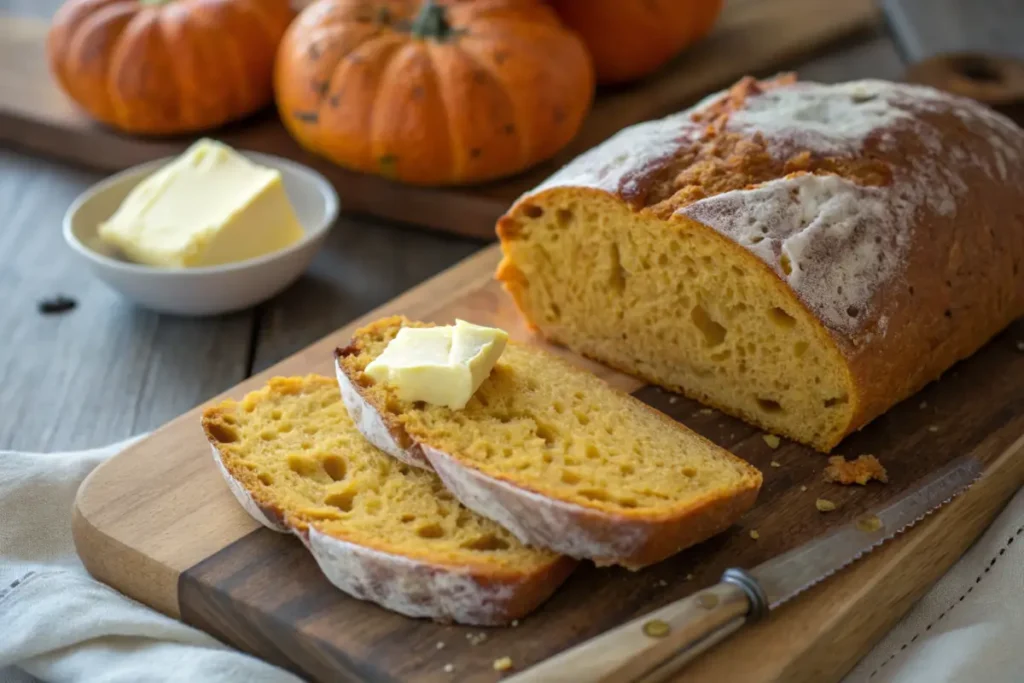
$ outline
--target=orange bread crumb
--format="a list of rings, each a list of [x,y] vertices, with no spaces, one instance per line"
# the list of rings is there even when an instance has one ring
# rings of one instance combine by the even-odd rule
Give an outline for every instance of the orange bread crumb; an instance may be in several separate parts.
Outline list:
[[[824,472],[824,478],[826,482],[847,485],[857,484],[865,485],[873,479],[884,483],[888,481],[887,473],[884,467],[874,455],[862,455],[851,461],[846,461],[843,456],[834,456],[829,458],[829,463]]]

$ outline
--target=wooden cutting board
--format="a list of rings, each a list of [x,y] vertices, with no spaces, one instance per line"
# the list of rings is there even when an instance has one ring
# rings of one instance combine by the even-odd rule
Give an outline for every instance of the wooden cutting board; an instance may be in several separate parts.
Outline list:
[[[965,453],[985,462],[985,476],[970,489],[909,532],[780,609],[765,622],[745,630],[686,669],[683,681],[836,681],[962,553],[1024,481],[1024,319],[943,377],[842,443],[837,451],[848,456],[875,453],[889,469],[890,483],[848,488],[822,482],[825,457],[788,441],[773,451],[754,428],[560,350],[568,357],[752,462],[764,472],[764,486],[756,506],[730,531],[639,573],[583,565],[546,605],[514,628],[473,629],[405,618],[339,593],[326,582],[298,540],[261,528],[236,503],[215,467],[199,426],[199,408],[185,414],[94,471],[79,491],[74,518],[75,543],[88,569],[100,579],[147,604],[205,630],[226,642],[318,681],[496,681],[492,660],[508,655],[520,669],[609,628],[716,581],[727,566],[750,568],[900,494],[930,471]],[[397,313],[442,324],[458,317],[506,328],[514,338],[542,344],[525,330],[506,295],[490,278],[500,254],[494,245],[225,394],[236,398],[262,385],[269,376],[318,372],[332,375],[332,351],[360,324],[381,315]],[[819,496],[839,504],[836,512],[820,514],[814,504]],[[488,637],[475,645],[466,636],[482,632]]]
[[[837,3],[814,0],[730,0],[711,37],[681,56],[655,76],[633,86],[601,91],[578,137],[556,159],[510,179],[471,188],[433,189],[399,185],[380,178],[347,171],[306,153],[289,137],[272,111],[265,112],[243,122],[210,133],[233,146],[287,157],[315,167],[334,183],[345,211],[367,213],[416,225],[491,240],[495,221],[515,197],[537,184],[568,160],[629,124],[674,112],[709,92],[749,73],[764,75],[799,60],[854,31],[873,26],[878,16],[874,0],[847,0]],[[57,88],[47,70],[44,47],[46,23],[36,19],[0,16],[0,142],[103,171],[117,171],[143,162],[180,153],[192,139],[147,139],[120,135],[86,119]]]

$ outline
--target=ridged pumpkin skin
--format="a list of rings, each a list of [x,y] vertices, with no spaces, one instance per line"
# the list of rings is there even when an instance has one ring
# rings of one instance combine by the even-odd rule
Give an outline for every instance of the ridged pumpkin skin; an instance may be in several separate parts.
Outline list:
[[[157,135],[205,130],[249,114],[272,102],[273,62],[278,44],[294,14],[286,0],[70,0],[57,11],[48,35],[47,48],[50,68],[63,90],[93,118],[128,133]]]
[[[593,58],[598,84],[616,84],[638,79],[655,71],[683,49],[709,33],[722,9],[723,0],[645,0],[641,2],[630,0],[551,0],[562,21],[582,36]]]
[[[553,10],[537,0],[477,0],[430,3],[426,10],[414,0],[318,0],[299,15],[283,39],[276,64],[275,87],[279,112],[288,129],[303,146],[348,168],[420,185],[468,184],[509,175],[551,157],[574,137],[589,108],[595,86],[591,63],[582,41],[562,27]]]

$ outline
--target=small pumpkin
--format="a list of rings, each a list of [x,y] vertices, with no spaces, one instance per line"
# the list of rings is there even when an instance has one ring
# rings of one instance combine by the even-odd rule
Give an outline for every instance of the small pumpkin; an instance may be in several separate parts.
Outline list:
[[[124,131],[141,134],[175,134],[211,128],[254,112],[272,101],[273,63],[281,37],[294,15],[287,0],[69,0],[57,11],[48,34],[47,49],[50,67],[62,89],[93,118]]]
[[[538,0],[478,0],[417,3],[410,0],[319,0],[302,11],[283,38],[276,65],[275,85],[278,108],[286,127],[303,146],[347,168],[422,185],[467,184],[509,175],[550,157],[570,141],[581,125],[592,100],[594,79],[589,57],[580,38],[563,28],[553,10]]]
[[[645,0],[641,2],[618,0],[551,0],[562,21],[581,35],[593,58],[598,84],[617,84],[637,79],[655,71],[683,49],[709,33],[722,9],[723,0]]]

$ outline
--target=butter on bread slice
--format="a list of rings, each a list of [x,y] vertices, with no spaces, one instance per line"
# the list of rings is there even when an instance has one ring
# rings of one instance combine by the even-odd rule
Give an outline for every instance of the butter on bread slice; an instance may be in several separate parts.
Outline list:
[[[635,568],[654,563],[726,529],[753,504],[762,481],[761,474],[749,464],[632,397],[615,390],[596,377],[541,350],[510,341],[494,368],[462,411],[401,400],[386,383],[374,381],[363,372],[403,327],[424,325],[398,317],[383,319],[357,331],[349,345],[336,351],[337,376],[343,398],[361,431],[372,443],[405,462],[434,469],[451,492],[468,507],[508,528],[524,543],[550,548],[566,555]]]
[[[329,377],[314,376],[271,379],[268,385],[238,401],[228,400],[205,410],[201,422],[218,466],[234,495],[249,514],[266,527],[300,537],[330,582],[348,594],[409,616],[477,625],[498,625],[525,616],[550,596],[572,571],[575,562],[546,550],[525,547],[506,530],[462,506],[447,492],[435,474],[399,463],[370,445],[355,428],[340,400],[336,381]]]

